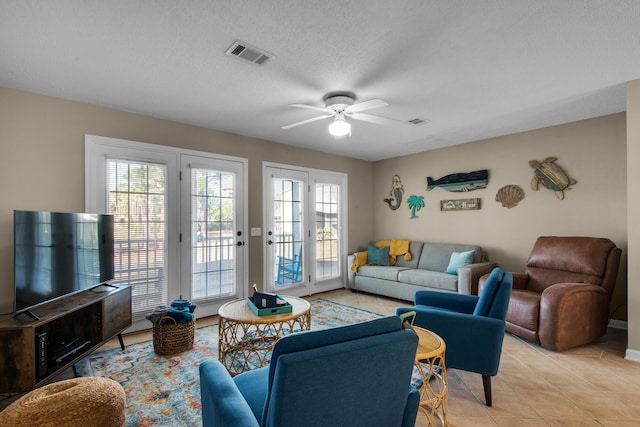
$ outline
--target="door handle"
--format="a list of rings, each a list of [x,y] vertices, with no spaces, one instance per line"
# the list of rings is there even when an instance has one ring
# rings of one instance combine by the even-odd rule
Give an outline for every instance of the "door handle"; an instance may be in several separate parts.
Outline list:
[[[274,244],[273,243],[273,241],[272,240],[268,240],[267,244],[268,243],[270,245]]]

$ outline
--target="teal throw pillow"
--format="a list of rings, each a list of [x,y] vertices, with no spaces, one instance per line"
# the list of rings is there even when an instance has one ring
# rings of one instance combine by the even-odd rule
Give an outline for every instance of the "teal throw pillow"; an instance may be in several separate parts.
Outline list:
[[[449,264],[445,272],[449,274],[457,275],[458,271],[458,268],[467,265],[472,264],[475,256],[475,250],[469,250],[471,251],[459,252],[453,252],[451,255]]]
[[[367,252],[367,264],[390,266],[389,259],[389,251],[390,247],[386,246],[379,248],[372,245],[368,245]]]

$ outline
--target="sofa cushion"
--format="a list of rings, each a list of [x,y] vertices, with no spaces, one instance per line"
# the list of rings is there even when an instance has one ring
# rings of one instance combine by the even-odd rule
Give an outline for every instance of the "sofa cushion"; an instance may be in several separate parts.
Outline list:
[[[411,260],[406,261],[404,256],[398,256],[395,265],[400,267],[417,268],[418,264],[422,251],[424,243],[422,242],[415,242],[411,241],[409,248],[409,252],[411,255]]]
[[[409,269],[407,267],[389,266],[377,266],[365,265],[358,268],[357,276],[362,276],[375,278],[393,281],[398,281],[398,276],[399,272]]]
[[[376,265],[389,266],[389,251],[390,247],[386,246],[379,248],[372,245],[368,245],[367,252],[367,263],[369,264]]]
[[[458,252],[452,252],[449,263],[445,272],[449,274],[458,274],[458,268],[471,264],[472,264],[475,256],[475,249],[470,251]]]
[[[448,267],[452,252],[461,252],[473,250],[476,250],[474,262],[478,262],[482,257],[482,250],[479,246],[471,245],[436,243],[425,243],[422,252],[418,266],[419,269],[428,270],[438,272],[444,272]]]
[[[443,272],[430,271],[419,269],[409,269],[398,272],[398,280],[405,283],[437,289],[457,292],[457,276],[448,274]]]

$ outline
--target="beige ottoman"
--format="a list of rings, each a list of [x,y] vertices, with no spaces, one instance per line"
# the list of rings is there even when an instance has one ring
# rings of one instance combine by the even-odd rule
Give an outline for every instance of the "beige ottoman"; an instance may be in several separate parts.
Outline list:
[[[17,400],[0,413],[0,426],[6,427],[29,426],[53,427],[90,426],[102,427],[125,426],[125,395],[124,390],[118,382],[107,378],[97,377],[80,377],[49,384],[28,393]]]

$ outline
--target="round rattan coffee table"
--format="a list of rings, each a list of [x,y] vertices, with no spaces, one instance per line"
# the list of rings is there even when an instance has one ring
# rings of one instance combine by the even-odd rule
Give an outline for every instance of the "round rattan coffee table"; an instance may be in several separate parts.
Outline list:
[[[446,416],[447,414],[448,394],[448,390],[445,360],[444,361],[446,345],[443,339],[435,333],[423,328],[412,326],[418,336],[419,340],[415,360],[415,364],[422,380],[422,385],[419,390],[420,392],[420,408],[427,417],[430,426],[433,425],[434,417],[439,417],[442,426],[447,426]]]
[[[218,354],[220,362],[225,366],[231,375],[236,375],[245,371],[265,366],[269,363],[273,346],[280,337],[289,334],[310,329],[311,315],[309,302],[300,298],[288,296],[283,296],[292,306],[292,311],[287,313],[258,316],[247,305],[247,300],[234,301],[224,304],[219,310],[219,331]]]

